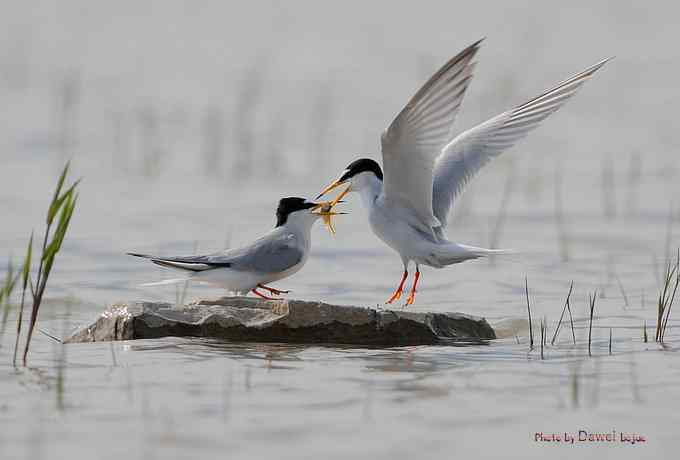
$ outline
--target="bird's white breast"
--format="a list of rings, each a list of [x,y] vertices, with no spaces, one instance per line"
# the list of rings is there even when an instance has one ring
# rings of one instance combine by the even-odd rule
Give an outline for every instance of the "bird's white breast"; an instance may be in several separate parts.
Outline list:
[[[427,252],[431,243],[409,223],[413,219],[413,215],[407,209],[399,207],[391,206],[385,202],[383,198],[379,197],[370,208],[369,213],[369,222],[372,230],[383,242],[396,251],[404,258],[419,261],[422,257],[424,252]]]

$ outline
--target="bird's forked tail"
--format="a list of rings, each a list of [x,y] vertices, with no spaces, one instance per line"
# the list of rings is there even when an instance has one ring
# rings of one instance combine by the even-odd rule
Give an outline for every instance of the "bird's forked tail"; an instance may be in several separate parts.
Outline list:
[[[512,254],[516,252],[508,249],[488,249],[456,243],[451,243],[443,245],[437,255],[439,260],[442,265],[449,265],[458,263],[473,259],[490,256]]]

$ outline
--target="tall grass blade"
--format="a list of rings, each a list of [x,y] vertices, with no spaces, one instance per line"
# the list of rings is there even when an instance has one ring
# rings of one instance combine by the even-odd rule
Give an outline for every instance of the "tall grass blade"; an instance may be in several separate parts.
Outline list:
[[[2,320],[0,327],[0,336],[4,333],[11,308],[11,296],[18,279],[18,274],[14,274],[14,267],[10,258],[8,262],[6,276],[4,284],[0,293],[0,305],[3,309]]]
[[[529,324],[530,340],[530,350],[533,350],[534,344],[533,332],[530,305],[528,289],[528,280],[526,276],[525,278],[525,290],[527,303],[528,317]]]
[[[576,345],[575,332],[573,317],[572,312],[570,306],[570,299],[567,299],[567,309],[569,316],[570,322],[570,326],[572,334],[573,344]]]
[[[13,364],[16,368],[16,362],[21,332],[25,301],[26,292],[30,281],[30,271],[32,260],[33,244],[34,235],[32,231],[24,262],[22,273],[22,291],[20,307],[17,319],[17,324],[15,344],[13,356]]]
[[[680,249],[678,249],[676,259],[676,264],[675,279],[673,291],[672,295],[666,309],[665,317],[662,325],[661,334],[661,342],[663,343],[664,338],[667,325],[671,310],[678,287],[680,283]]]
[[[569,304],[569,300],[573,290],[573,280],[572,280],[565,302],[560,318],[557,325],[553,336],[551,340],[551,345],[554,345],[556,339],[563,319],[565,312],[566,311]]]
[[[57,213],[53,209],[59,201],[60,194],[67,175],[70,168],[70,161],[68,161],[64,167],[58,181],[52,201],[48,210],[46,224],[51,225],[52,220]]]
[[[592,327],[593,317],[596,299],[597,295],[597,291],[595,291],[594,294],[589,296],[589,300],[590,314],[589,322],[588,345],[588,356],[592,357],[591,347],[592,341]]]
[[[544,358],[544,348],[546,332],[546,329],[545,318],[541,319],[540,328],[541,337],[540,350],[540,355],[542,361]]]
[[[47,223],[51,225],[54,219],[64,203],[67,199],[73,195],[75,188],[81,180],[78,180],[63,194],[56,199],[56,200],[52,202],[50,207],[48,213]]]
[[[23,364],[26,365],[28,352],[35,327],[39,310],[50,274],[56,257],[60,250],[68,229],[78,198],[76,189],[80,182],[79,180],[72,184],[65,192],[61,194],[68,172],[70,164],[66,163],[58,182],[55,192],[47,212],[46,223],[46,228],[41,249],[40,262],[35,282],[30,277],[26,276],[33,300],[26,340],[23,352]],[[29,268],[24,267],[24,273],[30,271],[30,260],[25,261]],[[59,216],[56,228],[53,232],[51,230],[57,216]],[[32,237],[28,251],[32,258]],[[19,322],[18,331],[19,336],[21,326]],[[18,348],[18,336],[16,344]],[[16,350],[14,359],[16,362]]]
[[[663,344],[664,335],[670,313],[680,282],[680,248],[677,254],[675,263],[673,264],[670,259],[668,260],[663,280],[664,283],[659,295],[657,303],[657,323],[655,335],[655,341]]]

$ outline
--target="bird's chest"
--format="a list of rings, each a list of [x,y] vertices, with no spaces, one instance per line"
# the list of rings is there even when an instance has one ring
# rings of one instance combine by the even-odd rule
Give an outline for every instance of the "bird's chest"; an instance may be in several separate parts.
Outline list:
[[[418,237],[415,230],[408,224],[408,219],[399,212],[377,202],[375,206],[369,211],[369,221],[372,231],[387,245],[404,256],[409,256],[411,247]]]

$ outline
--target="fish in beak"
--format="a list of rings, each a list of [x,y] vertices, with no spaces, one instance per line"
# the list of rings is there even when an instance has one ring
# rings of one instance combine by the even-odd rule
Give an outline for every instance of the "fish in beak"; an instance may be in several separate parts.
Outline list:
[[[347,214],[344,212],[337,212],[333,211],[333,207],[342,201],[337,199],[332,201],[318,202],[311,210],[312,214],[317,214],[321,216],[324,223],[332,235],[336,235],[336,231],[332,221],[332,216]]]

